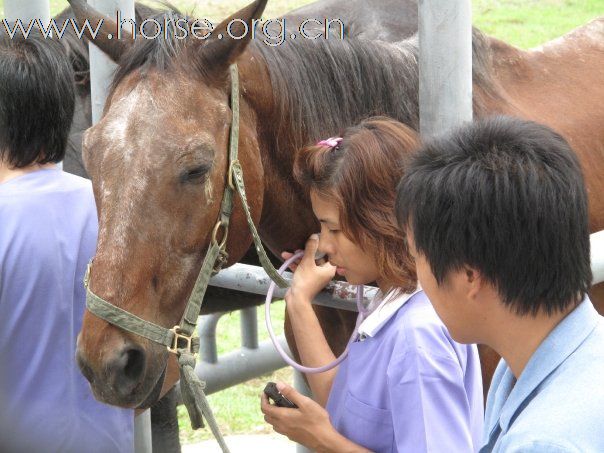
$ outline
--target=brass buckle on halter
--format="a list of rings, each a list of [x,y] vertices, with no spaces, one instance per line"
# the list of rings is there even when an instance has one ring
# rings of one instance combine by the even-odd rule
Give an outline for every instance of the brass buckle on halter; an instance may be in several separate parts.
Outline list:
[[[170,331],[174,333],[174,337],[173,339],[172,346],[167,346],[167,350],[172,353],[177,354],[179,349],[185,349],[189,352],[192,352],[192,337],[180,333],[180,326],[176,325]],[[184,339],[186,348],[179,347],[179,341]]]
[[[212,244],[220,247],[220,249],[224,249],[227,241],[228,233],[228,224],[223,223],[221,220],[218,220],[213,230],[212,235],[212,239],[211,237]],[[219,244],[217,240],[218,232],[221,227],[223,228],[223,234],[222,239]]]

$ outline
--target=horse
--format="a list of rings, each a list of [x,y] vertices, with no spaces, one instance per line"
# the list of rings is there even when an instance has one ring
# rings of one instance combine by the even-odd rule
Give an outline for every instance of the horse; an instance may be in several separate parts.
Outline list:
[[[307,18],[324,17],[340,18],[346,25],[346,35],[366,39],[375,39],[393,41],[412,35],[417,29],[417,4],[415,0],[381,0],[374,2],[369,7],[364,0],[345,1],[341,0],[320,0],[290,12],[283,16],[288,32],[292,24],[298,24]],[[74,70],[76,91],[76,109],[71,129],[63,167],[65,171],[88,178],[82,161],[81,148],[83,134],[92,124],[90,83],[89,60],[87,41],[78,38],[72,28],[68,27],[62,40]],[[156,403],[151,406],[151,416],[154,451],[180,451],[176,410],[177,396],[174,391],[168,391],[169,384],[162,393],[168,392]],[[203,314],[233,310],[260,304],[263,300],[257,296],[242,292],[210,287],[206,295],[206,300],[202,309]],[[161,10],[139,3],[135,3],[135,21],[139,24],[145,19],[159,14]],[[59,25],[74,17],[73,10],[69,7],[54,18]],[[254,254],[248,253],[241,261],[251,264],[258,264]],[[401,16],[394,21],[390,12],[394,9],[401,12]],[[310,21],[307,32],[317,32],[317,25]]]
[[[120,63],[102,120],[84,135],[83,156],[92,180],[100,218],[99,242],[90,281],[90,290],[135,315],[169,328],[178,323],[198,272],[214,226],[226,182],[228,130],[232,119],[228,103],[230,64],[237,63],[241,77],[240,162],[243,168],[252,217],[267,247],[275,254],[299,248],[317,227],[306,191],[292,179],[292,165],[296,152],[303,146],[334,134],[370,115],[386,115],[418,128],[418,43],[416,37],[393,43],[357,39],[337,40],[298,40],[273,49],[251,39],[248,34],[243,40],[136,41],[118,50],[113,40],[94,43]],[[598,19],[536,50],[523,51],[473,30],[474,114],[479,117],[495,113],[514,115],[542,122],[561,132],[573,146],[583,166],[590,199],[590,227],[594,232],[604,225],[604,201],[597,196],[604,188],[603,168],[604,138],[604,80],[599,68],[604,66],[604,20]],[[168,356],[166,349],[120,330],[87,312],[78,342],[78,360],[96,395],[101,401],[126,407],[139,407],[161,386]],[[320,322],[335,353],[340,353],[350,332],[354,316],[316,306]],[[240,204],[236,202],[227,243],[230,266],[245,254],[252,240]],[[258,0],[217,25],[215,33],[227,34],[227,25],[237,18],[249,24],[260,17],[267,1]],[[76,14],[80,22],[92,11],[82,9]],[[107,32],[114,27],[110,19],[106,18]]]

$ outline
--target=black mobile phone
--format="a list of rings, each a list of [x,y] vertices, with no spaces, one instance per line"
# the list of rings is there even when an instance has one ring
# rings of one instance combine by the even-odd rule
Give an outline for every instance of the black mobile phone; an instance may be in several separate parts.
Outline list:
[[[269,399],[273,401],[275,405],[279,407],[294,408],[299,408],[295,404],[285,397],[279,392],[277,388],[276,383],[272,382],[268,382],[263,392],[268,396]]]

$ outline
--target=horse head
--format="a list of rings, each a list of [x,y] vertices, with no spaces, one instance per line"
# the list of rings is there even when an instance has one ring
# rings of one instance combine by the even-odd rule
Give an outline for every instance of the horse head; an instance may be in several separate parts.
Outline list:
[[[183,18],[172,11],[157,20],[169,25],[165,34],[153,39],[124,35],[121,40],[105,38],[117,30],[117,23],[93,10],[81,0],[71,0],[78,23],[104,19],[99,35],[91,41],[119,64],[101,121],[86,132],[83,141],[83,160],[92,181],[99,218],[98,244],[90,274],[89,289],[112,304],[137,316],[167,328],[178,324],[200,268],[218,218],[227,179],[229,132],[231,123],[229,67],[241,57],[250,41],[250,33],[240,40],[230,38],[242,36],[254,19],[259,19],[267,1],[256,1],[225,20],[203,39],[176,37],[175,21]],[[154,402],[162,386],[169,352],[165,347],[114,326],[86,311],[78,341],[77,359],[97,398],[111,404],[127,407],[144,407]],[[249,204],[255,221],[259,220],[263,199],[263,176],[254,111],[245,103],[246,87],[242,87],[239,161],[245,173]],[[236,201],[227,244],[229,264],[237,261],[249,247],[250,239],[243,213]]]

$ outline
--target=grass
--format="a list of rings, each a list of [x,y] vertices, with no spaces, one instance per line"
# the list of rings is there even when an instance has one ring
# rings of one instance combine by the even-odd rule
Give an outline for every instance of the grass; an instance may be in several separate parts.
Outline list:
[[[604,0],[473,0],[473,23],[486,33],[522,48],[530,48],[557,37],[590,20],[604,13]],[[280,380],[292,382],[292,371],[288,368],[269,376],[263,376],[209,397],[219,423],[226,434],[245,433],[263,433],[271,431],[263,421],[259,408],[259,395],[268,380]],[[208,0],[172,0],[172,3],[184,11],[195,11],[195,16],[217,21],[231,14],[241,7],[247,4],[250,0],[232,0],[228,1]],[[220,352],[226,352],[239,346],[239,315],[235,313],[223,317],[219,324],[217,333]],[[191,431],[185,407],[179,407],[179,423],[181,431],[181,440],[184,444],[210,438],[209,430]],[[273,17],[281,15],[287,11],[312,2],[309,0],[270,0],[264,17]],[[274,304],[273,313],[273,321],[276,326],[283,324],[283,302]],[[51,13],[55,15],[68,5],[66,0],[51,0]],[[263,310],[260,310],[259,323],[263,326]],[[0,12],[3,11],[4,0],[0,0]],[[264,333],[265,329],[260,327],[260,332]],[[266,339],[265,333],[260,339]],[[150,5],[154,2],[144,1]]]
[[[473,4],[474,24],[486,33],[522,48],[531,48],[553,39],[600,15],[604,15],[604,0],[508,0],[504,1],[490,0],[475,0]]]

